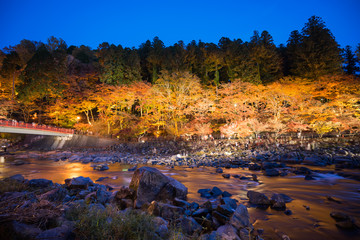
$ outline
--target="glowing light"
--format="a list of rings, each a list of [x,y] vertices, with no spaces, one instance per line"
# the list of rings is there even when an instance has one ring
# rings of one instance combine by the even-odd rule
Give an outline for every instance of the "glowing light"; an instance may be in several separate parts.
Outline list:
[[[5,163],[5,158],[2,156],[0,156],[0,163]]]

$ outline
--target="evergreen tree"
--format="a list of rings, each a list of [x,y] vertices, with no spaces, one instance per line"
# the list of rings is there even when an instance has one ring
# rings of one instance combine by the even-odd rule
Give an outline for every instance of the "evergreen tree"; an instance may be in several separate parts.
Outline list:
[[[320,17],[312,16],[305,25],[301,33],[300,37],[297,31],[293,31],[288,41],[288,49],[291,61],[291,68],[290,70],[292,74],[304,77],[314,78],[329,74],[336,74],[341,72],[341,58],[339,46],[334,37],[328,28],[327,29],[324,22]]]
[[[348,45],[347,45],[344,50],[343,55],[343,69],[347,74],[352,75],[356,73],[359,69],[357,66],[357,60],[356,56],[351,49],[352,48]]]

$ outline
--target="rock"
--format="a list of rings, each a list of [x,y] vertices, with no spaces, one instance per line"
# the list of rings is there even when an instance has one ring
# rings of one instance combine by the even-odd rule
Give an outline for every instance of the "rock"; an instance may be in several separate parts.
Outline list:
[[[22,165],[28,163],[22,160],[15,160],[10,164],[17,166]]]
[[[177,227],[181,229],[183,233],[184,233],[191,236],[192,235],[195,233],[197,233],[201,232],[202,228],[202,226],[198,223],[197,223],[195,219],[191,217],[182,217],[177,225]]]
[[[269,169],[265,169],[264,173],[263,171],[264,176],[279,176],[280,174],[280,172],[276,169],[271,168]]]
[[[184,211],[184,209],[180,207],[178,207],[168,204],[161,203],[159,202],[153,201],[149,206],[147,210],[149,214],[156,216],[159,216],[167,220],[171,220],[173,221],[179,218],[183,215]]]
[[[252,180],[258,182],[258,179],[256,174],[252,174]]]
[[[96,180],[95,181],[95,182],[99,182],[104,180],[110,177],[101,177]]]
[[[313,156],[306,156],[303,161],[302,163],[306,165],[315,166],[326,166],[327,164],[326,160],[323,160],[320,156],[316,155],[311,155]]]
[[[56,188],[43,194],[39,197],[39,200],[58,201],[63,201],[63,200],[68,193],[68,192],[65,188],[59,187],[61,188]]]
[[[234,209],[228,205],[218,205],[216,209],[216,211],[220,213],[225,216],[230,217],[231,217],[235,210],[236,209]]]
[[[90,186],[93,186],[93,181],[88,177],[84,178],[86,177],[79,176],[81,177],[78,177],[70,179],[66,179],[65,182],[66,186],[70,189],[86,189]]]
[[[93,169],[99,171],[104,171],[109,169],[108,165],[106,164],[101,164],[93,166]]]
[[[212,196],[210,192],[211,192],[211,189],[199,189],[198,192],[202,198],[211,198]]]
[[[223,173],[223,172],[222,168],[217,168],[216,171],[216,173]]]
[[[271,203],[267,196],[265,194],[253,191],[248,191],[247,194],[248,199],[249,197],[249,201],[251,204],[264,205],[270,205]]]
[[[11,223],[11,227],[14,232],[17,233],[14,235],[21,236],[22,239],[33,239],[43,231],[39,228],[33,225],[30,225],[22,223],[16,221],[12,221]],[[8,230],[12,231],[9,229],[8,229]]]
[[[357,227],[353,221],[349,219],[348,220],[342,221],[335,222],[337,223],[335,224],[338,228],[345,229],[353,229],[357,228]]]
[[[216,231],[213,231],[209,234],[202,234],[199,239],[200,240],[217,240],[219,239],[217,235]]]
[[[67,225],[63,225],[60,227],[58,227],[47,230],[43,232],[36,236],[36,239],[39,240],[49,240],[47,239],[56,240],[65,240],[69,239],[72,234],[73,229],[71,226]]]
[[[187,188],[183,184],[172,178],[168,177],[163,174],[158,170],[154,168],[148,167],[141,167],[135,171],[130,184],[129,188],[133,189],[136,193],[136,200],[135,204],[136,208],[140,208],[143,204],[147,203],[148,204],[154,200],[173,200],[175,197],[186,201],[187,193]]]
[[[250,226],[250,219],[247,208],[244,205],[240,204],[236,209],[234,213],[230,219],[230,221],[229,223],[237,229],[245,228]]]
[[[132,189],[126,186],[121,186],[121,187],[118,191],[114,192],[116,193],[115,196],[116,199],[134,199],[135,197],[136,192]]]
[[[245,228],[241,229],[240,228],[239,235],[241,240],[251,240],[249,236],[250,236],[249,231]]]
[[[225,178],[229,179],[230,178],[230,174],[222,174],[222,177]]]
[[[191,207],[191,204],[188,202],[187,201],[176,198],[173,200],[173,204],[176,206],[181,207],[187,209]]]
[[[230,207],[231,208],[235,210],[237,207],[236,200],[232,199],[229,197],[224,197],[220,199],[220,203]]]
[[[304,175],[311,174],[312,171],[308,168],[304,167],[298,167],[294,172],[295,174],[300,175]]]
[[[284,199],[285,203],[290,203],[293,199],[285,194],[278,194],[281,195],[282,198]]]
[[[51,180],[43,179],[33,179],[29,181],[28,184],[30,187],[41,188],[45,188],[51,186],[53,186],[53,182]]]
[[[306,180],[315,180],[315,179],[311,174],[307,174],[304,178]]]
[[[219,237],[215,239],[226,240],[241,240],[239,236],[237,235],[237,231],[232,225],[228,224],[227,224],[223,226],[222,226],[217,229],[216,234]]]
[[[210,193],[212,196],[213,197],[215,198],[221,195],[222,195],[223,192],[217,187],[215,187],[217,186],[213,187]]]
[[[230,197],[233,195],[229,193],[230,192],[225,191],[221,194],[223,198],[224,197]]]
[[[261,166],[255,163],[256,164],[250,164],[249,166],[249,170],[257,171],[261,169]]]
[[[6,179],[9,179],[14,180],[21,183],[25,181],[25,178],[22,176],[24,175],[18,174],[11,176]]]
[[[331,211],[330,216],[333,218],[337,221],[344,221],[350,219],[350,218],[347,214],[340,212],[332,212]]]
[[[168,222],[164,219],[160,217],[155,217],[153,220],[153,222],[155,226],[155,232],[163,239],[165,239],[168,235],[169,231],[168,226]]]
[[[128,171],[135,171],[136,170],[138,166],[137,165],[133,167],[128,169]]]
[[[273,194],[270,201],[271,203],[271,208],[278,210],[282,210],[286,209],[286,206],[285,201],[282,196],[283,195],[277,194]]]
[[[287,208],[284,212],[285,215],[292,215],[292,211],[288,209]]]
[[[85,197],[85,201],[88,203],[99,203],[104,205],[110,201],[110,197],[112,193],[110,192],[104,191],[103,189],[99,189],[95,192],[92,192]]]
[[[222,214],[217,211],[213,211],[213,218],[214,218],[222,225],[223,225],[229,222],[230,218],[229,217]]]
[[[209,215],[210,211],[210,210],[206,208],[203,208],[199,209],[194,212],[193,213],[192,215],[195,219],[195,217],[200,218],[206,217],[208,213]]]

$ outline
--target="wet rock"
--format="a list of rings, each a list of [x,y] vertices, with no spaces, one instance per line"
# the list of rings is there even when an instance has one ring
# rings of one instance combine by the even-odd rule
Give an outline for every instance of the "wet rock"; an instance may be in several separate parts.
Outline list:
[[[141,167],[135,171],[129,186],[132,189],[136,191],[136,200],[135,204],[137,208],[140,208],[144,203],[148,204],[154,200],[173,200],[175,197],[186,201],[187,193],[187,188],[183,184],[172,178],[168,177],[163,174],[158,170],[154,168],[146,167]]]
[[[223,198],[224,197],[230,197],[233,195],[229,193],[230,192],[225,191],[221,194]]]
[[[327,196],[326,198],[328,201],[335,202],[339,204],[343,203],[339,200],[338,200],[331,196]]]
[[[223,192],[217,187],[215,187],[217,186],[213,187],[210,193],[212,197],[216,198],[217,197],[221,195],[222,195]]]
[[[109,169],[108,165],[106,164],[101,164],[93,166],[93,169],[99,171],[104,171]]]
[[[231,199],[230,197],[224,197],[220,199],[220,203],[224,205],[228,206],[233,209],[235,210],[237,208],[237,204],[235,199]]]
[[[350,218],[347,214],[340,212],[332,212],[331,211],[330,216],[333,218],[337,221],[344,221],[350,219]]]
[[[223,172],[222,168],[217,168],[216,171],[216,173],[223,173]]]
[[[284,212],[285,215],[292,215],[292,211],[290,209],[286,209]]]
[[[101,177],[96,180],[95,181],[95,182],[99,182],[109,178],[110,177]]]
[[[267,196],[265,194],[253,191],[248,191],[247,194],[248,199],[249,197],[249,201],[251,204],[264,205],[270,205],[271,203]]]
[[[22,160],[15,160],[10,164],[17,166],[22,165],[28,163]]]
[[[137,165],[133,167],[128,169],[128,171],[135,171],[137,169]]]
[[[70,179],[66,179],[65,181],[65,185],[70,189],[87,189],[88,187],[93,185],[93,181],[88,177],[84,178],[86,177],[79,176],[81,177],[78,177]]]
[[[198,192],[202,198],[211,198],[212,196],[210,192],[211,192],[211,189],[199,189]]]
[[[314,175],[308,174],[304,177],[304,180],[314,180],[316,179],[312,176]]]
[[[229,223],[237,229],[245,228],[250,226],[250,219],[247,208],[244,205],[240,204],[236,209],[234,213],[230,219],[230,221]]]
[[[357,228],[357,227],[353,221],[349,219],[350,220],[340,221],[335,223],[337,224],[335,224],[338,228],[345,229],[353,229]]]
[[[222,177],[228,179],[230,178],[230,174],[222,174]]]
[[[250,164],[249,166],[249,170],[257,171],[261,169],[261,166],[255,163],[256,164]]]
[[[217,235],[219,239],[224,240],[241,240],[239,236],[237,234],[237,230],[232,225],[228,224],[227,224],[223,226],[222,226],[217,229],[216,234]]]
[[[311,174],[312,171],[308,168],[304,167],[298,167],[294,172],[295,174],[300,175],[304,175]]]
[[[327,164],[326,160],[323,160],[320,156],[316,155],[311,155],[313,156],[306,156],[303,161],[302,163],[306,165],[315,166],[326,166]]]
[[[51,186],[53,186],[53,182],[51,180],[43,179],[33,179],[29,181],[28,184],[30,187],[41,188],[45,188]]]
[[[283,195],[277,194],[273,194],[270,201],[271,201],[271,208],[278,210],[282,210],[286,209],[286,206],[285,201],[282,196]]]
[[[273,168],[269,169],[265,169],[264,173],[263,171],[264,176],[279,176],[280,174],[280,172],[276,169],[272,169]]]
[[[258,182],[258,179],[256,174],[252,174],[252,180]]]

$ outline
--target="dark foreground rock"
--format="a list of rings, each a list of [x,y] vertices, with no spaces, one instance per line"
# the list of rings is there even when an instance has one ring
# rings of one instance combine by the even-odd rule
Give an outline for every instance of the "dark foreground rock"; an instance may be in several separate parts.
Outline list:
[[[150,204],[152,201],[157,200],[161,201],[172,200],[175,198],[186,200],[187,196],[187,188],[182,184],[176,180],[167,176],[163,174],[158,170],[154,168],[146,167],[141,167],[135,171],[129,186],[132,189],[136,192],[135,203],[135,208],[140,208],[144,204]]]

